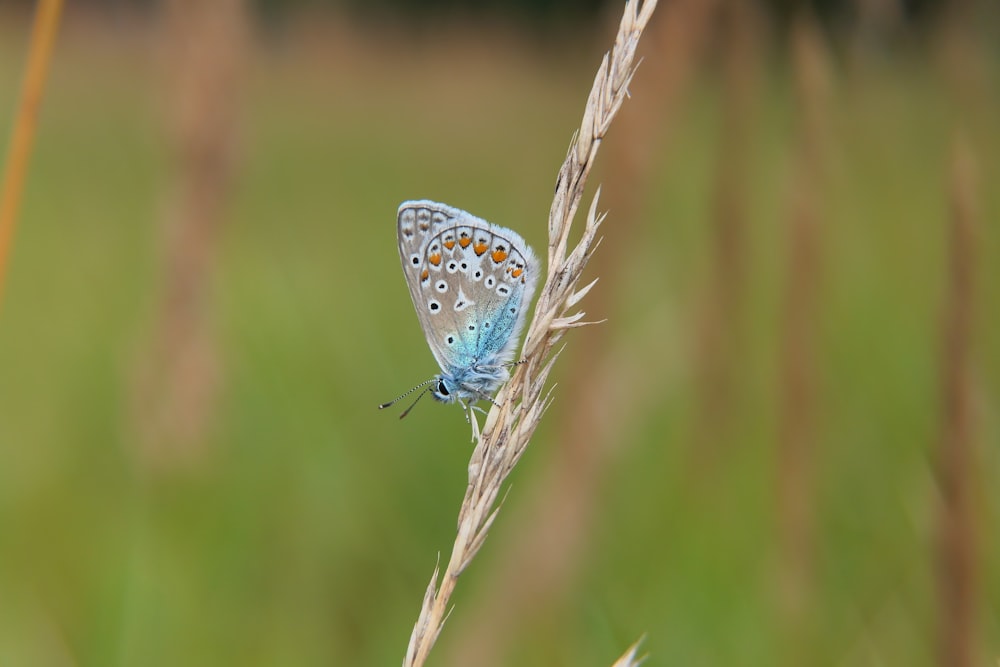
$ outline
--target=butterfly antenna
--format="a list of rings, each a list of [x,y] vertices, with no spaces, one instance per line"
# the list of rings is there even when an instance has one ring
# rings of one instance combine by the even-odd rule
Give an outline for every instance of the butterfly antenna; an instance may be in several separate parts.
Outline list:
[[[404,412],[400,415],[399,419],[405,418],[413,408],[419,401],[429,390],[429,388],[421,392],[417,397]]]
[[[415,386],[406,392],[397,397],[391,401],[379,404],[378,409],[384,409],[390,407],[402,399],[411,394],[415,391],[432,383],[436,380],[436,378],[432,378]]]

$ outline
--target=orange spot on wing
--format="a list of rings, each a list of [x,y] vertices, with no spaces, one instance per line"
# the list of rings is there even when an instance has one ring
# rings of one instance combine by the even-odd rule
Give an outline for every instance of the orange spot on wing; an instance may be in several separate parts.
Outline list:
[[[497,249],[493,251],[492,255],[491,255],[494,262],[498,263],[502,262],[506,259],[508,255],[505,251]]]
[[[429,271],[425,268],[421,274],[421,281],[426,280],[429,276]]]
[[[511,273],[512,277],[516,278],[520,276],[523,272],[522,269],[517,268],[519,269],[514,269]]]
[[[444,241],[443,245],[448,249],[451,250],[454,246],[456,241],[452,240],[447,240],[449,241]]]
[[[431,264],[435,266],[439,266],[441,261],[441,256],[439,253],[435,253],[429,256],[428,260]]]
[[[459,244],[460,244],[462,248],[466,248],[471,242],[471,238],[467,237],[463,237],[459,239]]]
[[[475,244],[473,249],[477,256],[480,256],[487,251],[487,245],[483,243]]]

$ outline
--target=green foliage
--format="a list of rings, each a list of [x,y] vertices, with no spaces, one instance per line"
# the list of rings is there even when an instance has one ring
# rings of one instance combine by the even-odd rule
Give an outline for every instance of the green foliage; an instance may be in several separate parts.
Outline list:
[[[539,65],[517,51],[427,57],[389,51],[359,67],[326,50],[254,53],[243,108],[241,164],[208,299],[223,370],[223,398],[196,462],[180,469],[151,469],[137,446],[130,396],[135,364],[155,321],[170,178],[160,73],[137,39],[106,42],[71,31],[55,64],[0,318],[0,664],[46,664],[65,654],[79,665],[383,665],[400,660],[437,553],[450,548],[470,449],[461,410],[426,403],[403,422],[374,407],[436,372],[410,306],[395,251],[394,212],[400,200],[425,197],[445,201],[517,230],[541,250],[551,186],[598,56]],[[786,654],[776,536],[777,379],[794,115],[785,68],[767,70],[753,112],[747,246],[746,323],[727,437],[712,464],[699,463],[696,323],[710,262],[710,198],[719,162],[720,84],[707,75],[685,100],[649,181],[640,238],[618,238],[612,209],[601,250],[620,260],[605,296],[609,349],[658,374],[626,382],[651,409],[629,418],[600,485],[577,582],[551,612],[509,638],[510,664],[607,664],[644,632],[651,665],[774,665]],[[807,665],[934,665],[934,531],[938,498],[931,467],[940,431],[940,323],[945,287],[948,149],[956,127],[938,70],[918,54],[839,74],[829,114],[832,141],[821,204],[823,260],[818,318],[818,434],[814,450],[815,579],[809,596]],[[1000,131],[996,90],[986,90],[967,130],[980,164],[981,215],[977,355],[983,647],[990,661],[1000,654],[1000,565],[993,541],[1000,514],[997,397],[1000,392]],[[526,528],[509,522],[531,498],[526,491],[560,444],[561,425],[579,416],[562,385],[489,542],[457,591],[457,616],[498,564],[494,555]],[[0,41],[0,121],[5,128],[16,91],[19,39]],[[573,332],[558,376],[585,362],[573,350],[592,330]],[[656,345],[638,345],[636,333],[654,324],[664,329]],[[626,189],[605,162],[599,180]],[[438,646],[443,656],[455,638],[449,622]],[[634,87],[634,106],[648,102],[649,91]]]

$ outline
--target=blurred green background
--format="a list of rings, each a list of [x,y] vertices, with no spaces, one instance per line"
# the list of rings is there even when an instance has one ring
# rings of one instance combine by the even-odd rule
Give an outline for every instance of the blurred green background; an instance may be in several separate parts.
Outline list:
[[[120,3],[75,5],[63,18],[0,310],[0,665],[386,665],[400,662],[435,560],[450,553],[471,445],[460,409],[423,402],[404,422],[374,408],[436,372],[402,281],[393,218],[403,199],[436,198],[518,231],[544,256],[547,213],[555,177],[620,14],[618,3],[575,15],[462,11],[461,6],[358,14],[302,3],[210,12],[182,0],[139,9]],[[907,14],[917,4],[859,3],[814,24],[782,2],[774,6],[680,0],[661,6],[639,52],[645,58],[590,181],[603,184],[606,237],[588,273],[602,279],[582,307],[604,324],[571,332],[555,373],[555,402],[512,480],[511,493],[485,547],[461,581],[431,664],[608,665],[642,634],[650,665],[943,665],[949,588],[971,582],[959,597],[974,665],[1000,660],[1000,412],[1000,56],[995,5],[954,2]],[[940,565],[944,510],[940,462],[947,424],[945,327],[954,306],[949,252],[956,187],[971,204],[974,241],[959,262],[974,272],[963,396],[973,424],[961,486],[970,492],[961,539],[974,556],[959,571]],[[0,9],[0,147],[6,147],[22,75],[31,17],[22,3]],[[807,230],[804,261],[796,230]]]

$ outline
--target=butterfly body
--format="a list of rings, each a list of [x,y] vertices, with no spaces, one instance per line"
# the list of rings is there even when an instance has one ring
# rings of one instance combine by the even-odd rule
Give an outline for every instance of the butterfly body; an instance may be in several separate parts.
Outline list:
[[[435,399],[447,403],[458,401],[464,405],[482,399],[491,400],[492,395],[509,376],[508,371],[540,271],[538,261],[521,236],[510,230],[490,223],[459,209],[427,200],[404,202],[397,212],[397,238],[402,266],[411,297],[427,342],[442,371],[428,382],[428,390]]]

